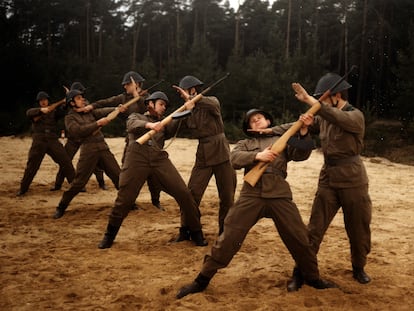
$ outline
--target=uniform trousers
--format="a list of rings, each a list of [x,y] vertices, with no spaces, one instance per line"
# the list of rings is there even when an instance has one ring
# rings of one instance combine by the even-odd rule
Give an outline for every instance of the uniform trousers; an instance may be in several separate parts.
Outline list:
[[[364,185],[358,187],[337,189],[319,186],[313,203],[310,221],[308,226],[311,245],[317,254],[324,235],[334,217],[337,213],[339,208],[342,207],[345,227],[350,242],[352,265],[359,268],[363,268],[366,264],[366,258],[370,251],[371,239],[370,225],[371,219],[371,200],[368,194],[368,185]]]
[[[200,215],[197,210],[194,200],[184,181],[168,157],[168,152],[156,150],[145,144],[132,143],[128,147],[123,165],[121,170],[119,184],[119,189],[115,203],[109,218],[109,223],[113,226],[117,227],[121,226],[123,220],[128,214],[131,208],[139,194],[146,180],[151,176],[157,179],[162,186],[163,190],[174,198],[180,207],[182,226],[187,226],[192,231],[196,231],[201,230]]]
[[[210,253],[206,256],[201,270],[201,274],[209,278],[213,277],[217,270],[226,267],[230,262],[233,257],[239,250],[249,230],[262,218],[271,218],[282,240],[303,273],[305,280],[314,280],[319,278],[319,273],[316,256],[309,243],[307,228],[303,222],[295,203],[291,199],[285,198],[263,198],[257,197],[241,196],[235,204],[229,211],[224,223],[224,231],[218,238],[212,248]]]
[[[109,149],[95,148],[90,148],[90,144],[86,144],[81,147],[79,159],[76,169],[76,175],[69,189],[63,193],[63,195],[59,205],[66,208],[72,200],[85,186],[97,165],[102,168],[105,173],[111,180],[116,188],[118,189],[119,181],[120,168],[114,156]]]
[[[79,149],[81,144],[69,138],[66,143],[64,147],[70,159],[73,159],[76,153]],[[56,176],[55,184],[55,188],[60,188],[62,185],[64,181],[64,174],[62,169],[59,169],[59,170]],[[104,183],[103,174],[103,170],[98,167],[96,167],[93,173],[94,173],[99,184],[100,184]]]
[[[219,197],[219,211],[218,215],[219,233],[223,232],[224,220],[230,208],[234,203],[234,195],[237,183],[236,178],[236,174],[229,160],[218,165],[210,166],[194,166],[188,183],[188,186],[196,202],[197,208],[200,214],[199,205],[205,192],[211,178],[214,174]]]
[[[29,151],[27,165],[21,183],[21,187],[20,189],[23,193],[27,191],[39,168],[45,155],[48,154],[59,166],[62,170],[63,174],[67,179],[69,183],[74,179],[75,171],[70,158],[62,145],[58,140],[57,137],[49,137],[43,134],[33,134],[33,139],[31,147]]]

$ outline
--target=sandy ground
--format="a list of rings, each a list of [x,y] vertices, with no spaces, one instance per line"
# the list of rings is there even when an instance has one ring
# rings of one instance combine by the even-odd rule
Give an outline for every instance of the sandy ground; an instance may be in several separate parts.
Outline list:
[[[103,235],[111,208],[117,191],[106,177],[109,190],[100,190],[93,176],[88,184],[86,193],[79,194],[72,202],[63,218],[55,221],[52,216],[63,191],[50,192],[58,166],[46,156],[27,194],[21,198],[16,196],[26,163],[28,150],[31,143],[31,138],[2,137],[0,141],[1,146],[0,165],[0,242],[0,310],[286,310],[413,310],[414,306],[414,225],[414,193],[413,189],[414,167],[392,163],[382,158],[364,158],[370,179],[370,192],[373,203],[372,236],[372,249],[366,270],[373,279],[369,285],[361,285],[352,279],[348,241],[345,234],[341,211],[335,218],[326,235],[319,254],[319,265],[322,276],[339,284],[341,289],[316,290],[307,286],[294,293],[286,292],[286,282],[292,270],[293,262],[270,220],[264,218],[252,229],[239,252],[228,267],[217,274],[205,292],[188,296],[180,300],[174,298],[179,287],[193,280],[200,268],[204,256],[210,247],[195,247],[190,242],[174,243],[169,242],[178,234],[179,216],[177,203],[164,192],[161,197],[165,212],[152,207],[146,185],[137,200],[141,209],[131,212],[124,222],[112,249],[100,250],[97,246]],[[307,161],[290,163],[288,179],[292,187],[294,197],[306,224],[315,190],[323,156],[315,150]],[[173,162],[187,182],[194,159],[196,141],[177,138],[167,150]],[[201,204],[203,230],[211,246],[217,236],[217,198],[213,178]],[[120,161],[124,142],[123,138],[114,138],[107,141],[116,157]],[[242,182],[242,174],[238,171],[238,190]]]

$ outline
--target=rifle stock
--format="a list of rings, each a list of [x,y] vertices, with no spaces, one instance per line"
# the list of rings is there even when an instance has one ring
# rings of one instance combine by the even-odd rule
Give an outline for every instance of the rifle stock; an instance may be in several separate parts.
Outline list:
[[[59,101],[52,104],[48,106],[48,107],[50,111],[50,112],[54,110],[59,106],[66,102],[66,99],[64,98],[60,100]],[[43,115],[43,112],[41,115],[33,117],[34,122],[38,122],[36,121],[40,120]]]
[[[203,96],[205,94],[218,84],[228,77],[231,73],[227,73],[226,75],[218,80],[208,87],[191,99],[186,102],[186,103],[190,103],[194,104],[200,100]],[[184,104],[181,106],[162,120],[160,122],[163,126],[167,125],[169,123],[173,120],[173,115],[182,111],[186,110],[186,104]],[[150,140],[153,135],[157,133],[155,130],[151,130],[140,136],[136,141],[136,142],[142,145],[143,144]]]
[[[272,145],[271,150],[275,152],[280,153],[286,148],[288,139],[297,133],[297,131],[302,127],[303,123],[301,120],[298,120]],[[244,181],[245,181],[253,187],[254,187],[268,166],[269,162],[261,162],[261,161],[255,165],[244,177]],[[318,103],[313,105],[306,113],[309,114],[314,114],[320,109],[321,105],[318,101]]]

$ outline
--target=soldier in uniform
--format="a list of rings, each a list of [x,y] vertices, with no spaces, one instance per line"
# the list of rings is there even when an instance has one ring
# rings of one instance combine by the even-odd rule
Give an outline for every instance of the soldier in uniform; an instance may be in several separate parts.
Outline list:
[[[182,178],[168,157],[168,153],[163,148],[165,140],[172,136],[176,129],[176,121],[169,123],[165,128],[161,122],[169,101],[167,96],[162,92],[158,91],[151,94],[145,101],[148,110],[145,114],[133,113],[129,116],[127,123],[127,129],[130,142],[127,149],[124,162],[120,176],[120,186],[114,206],[110,215],[106,231],[103,238],[98,247],[102,249],[111,247],[122,223],[139,194],[142,187],[148,177],[153,176],[159,180],[163,187],[164,191],[174,197],[180,207],[180,211],[182,215],[181,221],[185,221],[180,226],[187,226],[190,231],[190,237],[197,246],[206,246],[207,242],[205,241],[201,227],[200,216],[197,210],[195,202],[191,195]],[[140,144],[134,141],[150,130],[154,130],[157,132],[144,144]]]
[[[128,117],[131,113],[137,113],[144,114],[147,110],[144,102],[146,97],[139,94],[142,92],[143,83],[145,80],[140,74],[134,71],[129,71],[123,76],[122,85],[125,90],[124,93],[114,96],[96,101],[84,108],[87,111],[97,108],[118,106],[123,104],[136,97],[140,96],[141,98],[136,102],[131,105],[125,110],[121,110],[119,116],[125,124]],[[158,208],[162,209],[160,202],[160,194],[162,187],[158,181],[151,177],[147,181],[151,197],[152,204]],[[128,134],[125,139],[125,146],[122,159],[123,164],[128,143]]]
[[[82,138],[75,138],[70,135],[67,135],[67,140],[64,146],[66,151],[71,159],[73,158],[80,147],[82,142]],[[102,168],[96,167],[94,171],[95,176],[100,188],[106,190],[107,188],[105,184]],[[60,190],[64,180],[63,170],[60,168],[56,176],[55,184],[51,191],[55,191]],[[81,82],[73,82],[70,89],[71,90],[75,89],[85,93],[86,89]]]
[[[78,112],[76,108],[83,108],[86,102],[81,91],[75,89],[68,92],[66,98],[67,102],[72,108],[65,118],[65,126],[69,134],[76,139],[81,139],[80,155],[76,170],[76,175],[68,190],[64,192],[60,202],[56,209],[54,216],[55,219],[61,218],[73,198],[83,189],[93,172],[96,166],[99,165],[111,180],[118,190],[120,167],[105,140],[100,128],[110,122],[105,116],[115,108],[107,108],[97,109],[91,112]]]
[[[65,175],[69,183],[74,179],[75,171],[70,158],[61,143],[59,142],[57,132],[57,120],[64,117],[65,112],[61,105],[55,109],[51,109],[49,106],[49,96],[45,91],[40,91],[37,95],[36,100],[40,107],[32,108],[27,110],[26,114],[32,121],[32,144],[29,151],[27,165],[21,182],[20,189],[17,195],[20,196],[26,193],[38,170],[45,155],[48,154],[59,166],[64,177]]]
[[[271,115],[265,111],[257,109],[251,109],[246,114],[242,130],[251,138],[239,141],[231,153],[231,161],[234,168],[239,169],[244,168],[246,173],[260,161],[269,163],[267,168],[257,184],[253,187],[244,181],[239,198],[229,211],[224,223],[224,230],[213,245],[209,254],[205,256],[201,271],[193,282],[182,287],[177,294],[176,298],[181,298],[189,294],[203,291],[217,271],[227,266],[240,248],[249,230],[256,224],[258,220],[264,217],[272,219],[284,243],[295,260],[304,272],[304,277],[307,284],[318,289],[336,287],[336,285],[320,278],[315,254],[310,247],[306,226],[303,222],[296,205],[292,200],[292,194],[289,184],[285,179],[287,175],[287,162],[292,161],[303,161],[309,157],[311,150],[302,150],[288,146],[285,151],[279,154],[272,151],[270,146],[280,137],[284,127],[274,127],[270,133],[266,130],[272,126],[273,119]],[[301,140],[311,139],[305,124],[300,130],[297,138]]]
[[[324,164],[320,173],[317,192],[313,202],[310,219],[308,227],[310,240],[313,249],[317,254],[325,233],[338,210],[342,207],[345,227],[350,243],[353,278],[362,284],[369,283],[371,279],[364,270],[371,245],[371,237],[370,228],[372,203],[368,191],[368,179],[365,167],[360,157],[363,146],[363,140],[365,129],[364,114],[347,102],[348,90],[351,86],[347,81],[342,81],[338,86],[331,90],[330,96],[321,103],[321,107],[310,128],[313,131],[319,132],[324,159]],[[309,95],[305,89],[298,83],[293,83],[293,87],[299,100],[311,106],[319,101],[315,98],[320,96],[342,78],[334,73],[326,73],[317,83],[314,96]],[[295,267],[291,280],[288,285],[288,289],[297,290],[303,283],[301,270]]]
[[[223,231],[224,221],[228,211],[234,202],[234,194],[236,186],[236,174],[230,162],[230,151],[229,144],[224,133],[224,126],[220,109],[220,102],[216,97],[210,96],[204,96],[201,100],[197,102],[192,110],[191,114],[183,123],[184,127],[190,130],[192,137],[198,138],[198,144],[195,163],[188,184],[188,186],[196,202],[198,209],[204,193],[212,176],[214,174],[219,198],[218,229],[219,235]],[[179,81],[179,87],[176,87],[182,98],[187,101],[192,97],[198,94],[204,83],[194,76],[186,76]],[[189,239],[188,228],[181,228],[181,233],[178,239]]]

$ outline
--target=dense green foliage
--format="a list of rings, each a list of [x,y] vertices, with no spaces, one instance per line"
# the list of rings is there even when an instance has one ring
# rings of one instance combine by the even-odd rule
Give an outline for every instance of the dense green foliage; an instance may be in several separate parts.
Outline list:
[[[307,108],[295,100],[290,86],[291,82],[298,81],[312,91],[319,77],[329,70],[342,74],[353,65],[359,66],[348,79],[353,86],[350,93],[350,101],[358,107],[376,117],[398,119],[407,127],[413,120],[414,78],[413,34],[414,26],[414,2],[410,0],[279,0],[270,5],[267,1],[244,0],[236,13],[226,1],[212,0],[31,0],[0,0],[1,79],[2,103],[0,114],[0,134],[5,135],[27,132],[29,123],[25,116],[25,110],[33,105],[37,91],[46,90],[55,102],[64,96],[63,85],[69,86],[73,81],[80,81],[88,87],[87,96],[91,101],[122,93],[121,81],[123,74],[130,70],[138,71],[146,78],[145,87],[161,79],[166,81],[161,87],[178,106],[181,100],[170,86],[187,74],[195,75],[208,84],[230,71],[230,77],[211,92],[220,98],[227,131],[231,137],[238,137],[242,114],[251,107],[260,107],[269,110],[281,121],[290,121]],[[116,135],[120,127],[115,125],[106,129],[107,133]]]

